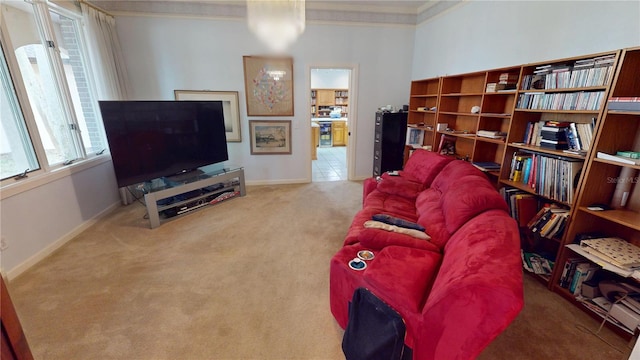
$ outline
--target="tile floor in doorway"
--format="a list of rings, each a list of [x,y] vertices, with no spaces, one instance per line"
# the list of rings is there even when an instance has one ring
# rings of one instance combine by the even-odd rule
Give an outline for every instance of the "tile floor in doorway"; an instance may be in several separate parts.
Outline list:
[[[346,148],[345,146],[340,146],[336,147],[317,147],[317,160],[312,160],[312,181],[330,181],[347,180]]]

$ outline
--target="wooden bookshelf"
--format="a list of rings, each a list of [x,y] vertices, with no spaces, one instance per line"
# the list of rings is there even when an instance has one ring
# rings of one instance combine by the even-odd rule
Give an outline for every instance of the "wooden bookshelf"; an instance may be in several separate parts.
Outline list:
[[[597,158],[598,151],[613,154],[622,150],[640,151],[640,112],[626,112],[609,111],[604,103],[602,112],[596,125],[596,131],[592,146],[586,160],[579,192],[571,215],[572,220],[566,232],[558,257],[557,265],[550,284],[551,289],[573,302],[573,296],[559,285],[563,266],[569,257],[583,256],[587,260],[591,261],[577,250],[566,246],[575,243],[577,236],[584,233],[597,232],[607,236],[622,238],[640,247],[640,185],[634,184],[625,208],[601,211],[590,210],[588,206],[596,203],[609,204],[611,200],[623,168],[632,168],[638,174],[640,167]],[[614,78],[607,98],[614,97],[640,96],[640,47],[623,50],[620,54]],[[616,277],[607,270],[598,270],[606,276]],[[638,182],[636,177],[632,182]]]
[[[640,47],[470,73],[412,81],[408,124],[425,129],[424,143],[436,151],[443,135],[455,140],[455,157],[478,162],[495,162],[501,165],[500,171],[487,172],[487,176],[496,182],[497,187],[514,188],[521,192],[534,195],[540,204],[554,204],[569,211],[569,220],[562,236],[536,239],[543,251],[555,259],[555,267],[550,277],[535,276],[546,282],[547,286],[586,311],[595,314],[558,283],[567,257],[577,255],[565,246],[573,242],[577,234],[598,231],[625,239],[640,246],[640,185],[636,184],[626,209],[603,211],[588,210],[587,206],[596,203],[609,204],[617,183],[611,180],[620,176],[621,168],[632,168],[640,177],[640,167],[597,158],[597,151],[612,154],[622,150],[640,151],[640,112],[607,110],[607,100],[611,97],[640,97]],[[510,179],[513,154],[534,154],[538,157],[560,160],[581,169],[572,181],[565,177],[565,183],[558,183],[553,187],[568,191],[573,195],[566,199],[541,193],[539,188]],[[572,123],[580,133],[580,145],[584,152],[577,154],[540,146],[525,135],[537,124],[539,128],[549,122],[561,122]],[[506,137],[497,139],[477,136],[479,130],[504,133]],[[438,123],[446,123],[448,130],[438,129]],[[410,151],[408,147],[405,152],[405,162]],[[506,78],[508,85],[500,82]]]
[[[329,118],[329,114],[334,107],[342,107],[342,117],[348,117],[348,112],[349,98],[348,89],[311,89],[311,116],[315,118]]]

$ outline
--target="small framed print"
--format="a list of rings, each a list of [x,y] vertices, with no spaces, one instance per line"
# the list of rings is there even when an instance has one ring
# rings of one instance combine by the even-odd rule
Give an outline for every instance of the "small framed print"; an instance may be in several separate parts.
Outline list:
[[[249,124],[251,143],[251,155],[276,154],[292,154],[291,137],[291,120],[250,120]]]

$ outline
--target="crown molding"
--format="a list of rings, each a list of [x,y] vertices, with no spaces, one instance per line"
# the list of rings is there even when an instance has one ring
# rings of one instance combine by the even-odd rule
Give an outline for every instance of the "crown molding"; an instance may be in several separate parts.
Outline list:
[[[335,1],[309,1],[306,5],[306,20],[313,23],[327,23],[415,26],[463,2],[463,0],[429,0],[417,8],[411,4],[407,6],[392,6],[393,2],[389,1],[381,1],[379,6],[370,6],[358,5],[356,1],[347,1],[343,2]],[[236,20],[246,18],[246,4],[245,0],[229,1],[155,0],[82,0],[115,15],[126,16],[149,16],[196,17]]]

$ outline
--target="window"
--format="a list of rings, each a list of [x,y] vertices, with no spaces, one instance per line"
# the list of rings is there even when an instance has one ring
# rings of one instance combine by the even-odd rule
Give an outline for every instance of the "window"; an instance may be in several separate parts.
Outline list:
[[[20,133],[19,137],[13,137],[13,142],[2,146],[2,179],[24,172],[26,163],[31,168],[37,168],[36,153],[47,168],[65,165],[103,150],[106,146],[104,131],[88,70],[79,16],[45,1],[35,1],[31,4],[20,1],[2,3],[0,23],[4,22],[3,37],[5,46],[3,54],[11,67],[3,67],[8,82],[3,78],[3,103],[12,101],[17,105],[12,108],[17,111],[8,118],[2,110],[2,130],[0,136],[11,136]],[[24,119],[17,104],[16,95],[5,83],[10,84],[9,69],[19,69],[19,76],[13,76],[27,95],[21,102],[27,102],[33,116],[32,124]],[[17,139],[28,146],[31,156],[17,156]],[[28,137],[28,130],[37,131],[38,137]],[[9,126],[14,123],[21,123],[23,127]],[[34,148],[32,140],[38,142]]]
[[[9,72],[4,53],[4,48],[2,48],[2,54],[0,57],[0,81],[2,85],[2,91],[0,95],[0,177],[3,179],[16,176],[29,170],[33,171],[39,168],[39,166],[31,140],[28,135],[28,133],[24,119]]]

